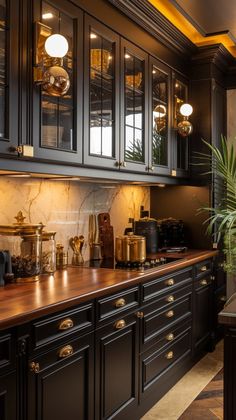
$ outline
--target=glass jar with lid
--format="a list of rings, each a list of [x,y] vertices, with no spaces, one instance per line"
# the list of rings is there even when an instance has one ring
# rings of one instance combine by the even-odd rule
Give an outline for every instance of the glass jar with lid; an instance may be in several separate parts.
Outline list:
[[[56,232],[54,231],[43,231],[42,234],[42,251],[41,266],[41,270],[43,274],[53,274],[56,270],[56,247],[55,238]]]
[[[15,218],[17,222],[9,225],[0,225],[0,250],[8,250],[11,256],[12,270],[15,280],[25,278],[35,279],[41,272],[41,263],[42,241],[42,231],[44,227],[43,223],[34,224],[26,223],[24,222],[25,218],[20,210]]]

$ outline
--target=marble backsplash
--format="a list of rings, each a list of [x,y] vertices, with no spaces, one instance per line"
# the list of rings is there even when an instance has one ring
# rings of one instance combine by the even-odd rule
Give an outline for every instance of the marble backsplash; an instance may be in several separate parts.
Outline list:
[[[88,229],[89,214],[97,214],[103,212],[109,212],[114,230],[114,235],[123,234],[124,228],[128,226],[128,217],[139,218],[140,206],[143,205],[147,211],[150,207],[150,191],[149,187],[124,185],[112,186],[104,184],[82,183],[78,181],[62,181],[28,178],[14,178],[2,177],[0,180],[0,224],[11,224],[15,221],[14,217],[20,209],[26,217],[26,222],[35,223],[41,222],[46,225],[45,229],[48,230],[56,231],[56,241],[62,243],[69,252],[69,263],[71,260],[72,252],[69,248],[69,238],[77,235],[84,235],[85,239],[85,243],[83,249],[83,256],[85,260],[89,260]]]

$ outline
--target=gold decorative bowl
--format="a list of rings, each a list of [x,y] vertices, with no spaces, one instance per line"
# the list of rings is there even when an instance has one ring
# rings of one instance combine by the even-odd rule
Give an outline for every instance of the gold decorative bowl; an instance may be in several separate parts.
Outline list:
[[[91,79],[95,78],[95,70],[99,71],[100,72],[107,73],[112,57],[110,52],[106,50],[96,49],[91,49],[90,51],[90,55],[91,75]]]
[[[128,87],[133,88],[139,88],[142,82],[142,72],[139,72],[135,75],[126,75],[125,78],[125,82]]]

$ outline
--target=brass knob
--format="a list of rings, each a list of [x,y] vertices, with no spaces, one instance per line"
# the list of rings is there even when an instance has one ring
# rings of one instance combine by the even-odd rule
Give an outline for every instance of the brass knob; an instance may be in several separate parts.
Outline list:
[[[205,286],[209,283],[206,281],[208,280],[204,279],[200,281],[200,285]]]
[[[173,283],[175,283],[173,278],[166,280],[165,284],[168,286],[171,286],[175,284]]]
[[[222,302],[226,302],[227,298],[226,296],[220,296],[219,300]]]
[[[175,356],[174,355],[173,351],[168,352],[165,356],[166,358],[166,359],[170,360],[171,359]]]
[[[202,266],[200,269],[201,272],[203,272],[207,271],[207,267],[206,266]]]
[[[167,341],[171,341],[174,340],[174,335],[175,334],[171,333],[167,335],[166,338]]]
[[[167,314],[165,314],[167,318],[170,318],[174,316],[174,311],[172,310],[169,311],[165,313]]]
[[[213,282],[215,280],[215,276],[213,275],[211,275],[210,278]]]
[[[74,353],[73,347],[70,345],[66,345],[66,346],[59,350],[59,358],[64,358],[70,356]]]
[[[166,301],[170,303],[173,302],[174,302],[175,299],[173,295],[171,295],[167,297],[166,300]]]
[[[144,312],[140,311],[139,310],[136,314],[137,318],[141,318],[140,319],[144,318]]]
[[[126,302],[124,298],[122,298],[118,299],[115,303],[115,307],[118,308],[122,307],[126,305]]]
[[[118,320],[117,323],[116,321],[114,325],[115,329],[121,329],[125,327],[126,325],[126,324],[125,320],[121,319],[123,320]]]
[[[74,324],[72,319],[69,318],[65,318],[67,319],[62,320],[59,325],[58,329],[61,330],[66,330],[72,328],[73,328]]]
[[[30,371],[36,374],[39,373],[40,369],[40,367],[39,363],[35,362],[31,362],[29,365],[29,367]]]

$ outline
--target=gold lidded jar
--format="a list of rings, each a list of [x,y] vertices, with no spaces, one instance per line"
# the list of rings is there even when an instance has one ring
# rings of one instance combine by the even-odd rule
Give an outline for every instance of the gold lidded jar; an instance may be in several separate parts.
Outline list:
[[[56,232],[54,231],[43,231],[42,234],[42,247],[41,268],[41,272],[44,274],[53,274],[56,270],[56,245],[55,238]]]
[[[25,218],[20,210],[15,218],[17,222],[12,224],[4,225],[0,225],[0,249],[6,249],[10,251],[12,266],[12,270],[15,280],[23,278],[31,278],[31,280],[36,279],[41,272],[41,263],[42,241],[42,231],[44,227],[43,223],[34,224],[26,223],[24,222]]]

